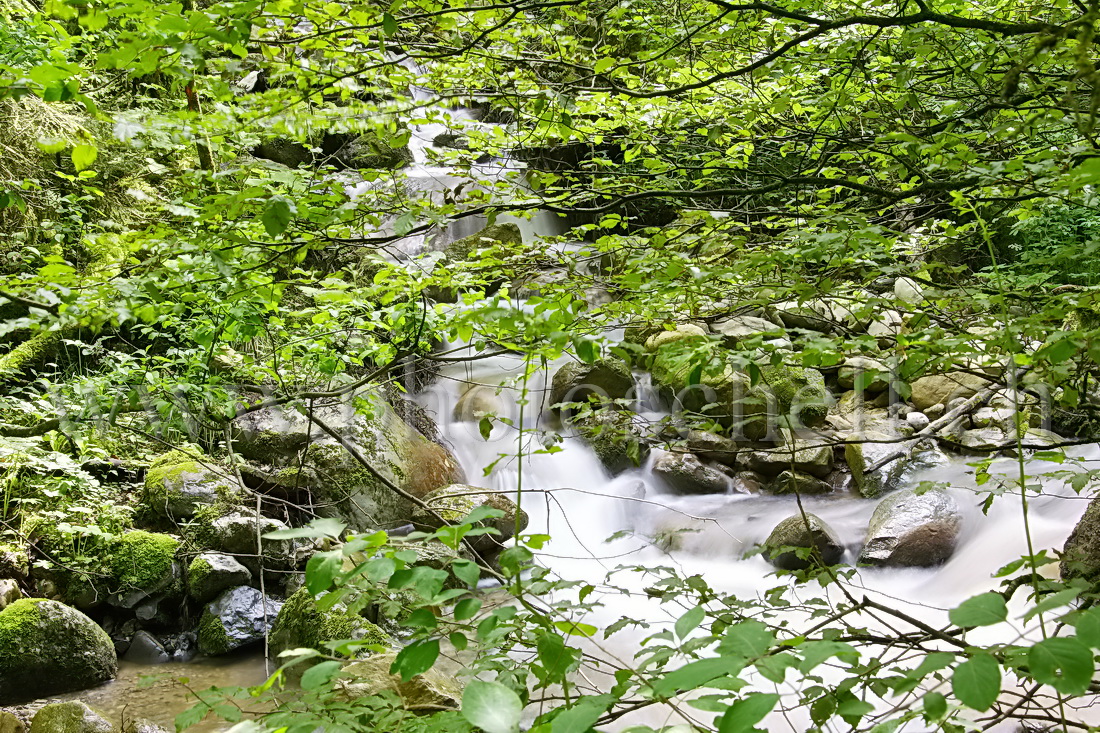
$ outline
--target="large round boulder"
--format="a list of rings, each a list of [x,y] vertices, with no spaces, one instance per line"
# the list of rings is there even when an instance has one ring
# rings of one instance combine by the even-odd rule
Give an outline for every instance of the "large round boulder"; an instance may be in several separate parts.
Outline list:
[[[500,517],[482,519],[474,526],[494,529],[496,533],[476,535],[468,537],[472,547],[480,554],[492,554],[500,550],[502,543],[513,537],[517,529],[524,530],[528,524],[528,515],[511,499],[503,494],[488,491],[483,488],[461,484],[456,484],[431,492],[422,499],[431,511],[419,507],[410,519],[418,530],[432,532],[447,524],[456,524],[477,508],[483,506],[502,512]]]
[[[110,733],[114,730],[111,724],[82,702],[73,701],[47,704],[36,712],[31,724],[30,733]]]
[[[960,397],[969,397],[990,384],[989,380],[968,372],[951,372],[944,374],[930,375],[916,379],[910,384],[911,390],[911,395],[910,399],[915,407],[922,412],[937,404],[946,404],[953,399]]]
[[[764,547],[771,552],[770,561],[775,567],[786,570],[796,570],[808,568],[819,560],[826,565],[835,565],[843,555],[844,549],[835,531],[816,515],[807,513],[804,518],[802,514],[796,514],[781,521],[773,530],[764,543]],[[800,557],[798,550],[787,550],[778,552],[782,548],[804,548],[808,550],[816,550],[816,555],[811,553],[808,557]]]
[[[867,537],[858,561],[870,565],[904,567],[928,567],[944,563],[954,551],[961,526],[961,515],[958,505],[949,493],[941,489],[933,489],[922,494],[906,488],[889,495],[878,504],[870,519]]]
[[[353,531],[404,523],[416,505],[386,484],[391,484],[418,498],[435,489],[465,480],[459,463],[451,453],[407,424],[378,392],[366,391],[330,402],[314,405],[313,419],[286,405],[248,412],[236,420],[235,450],[247,458],[295,473],[294,485],[308,488],[315,504],[345,521]],[[317,426],[323,422],[339,439]]]
[[[325,643],[342,640],[355,640],[367,645],[392,646],[392,639],[377,626],[361,616],[351,612],[343,604],[337,604],[328,610],[321,610],[312,595],[304,587],[291,595],[280,609],[269,638],[269,651],[272,656],[277,656],[284,651],[297,648],[311,648],[327,653]]]
[[[154,462],[146,474],[142,498],[143,505],[156,517],[178,522],[192,518],[200,507],[216,504],[220,501],[233,503],[241,496],[241,487],[232,473],[210,464],[202,464],[177,451],[173,451]]]
[[[109,604],[122,608],[133,608],[150,598],[175,591],[182,578],[182,572],[175,560],[175,556],[180,544],[179,540],[169,535],[138,530],[125,533],[116,542],[111,555],[111,567],[117,586],[115,592],[108,597]]]
[[[9,704],[91,687],[113,678],[117,670],[117,660],[113,643],[108,635],[83,613],[58,602],[40,599],[20,599],[0,612],[0,704]]]
[[[683,494],[716,493],[728,493],[733,486],[733,478],[714,466],[704,464],[695,454],[669,452],[660,456],[653,464],[653,473],[663,479],[675,492]]]
[[[578,362],[570,362],[563,366],[554,374],[549,395],[550,404],[585,402],[594,397],[601,401],[625,398],[633,391],[634,383],[630,370],[624,362],[613,359],[599,359],[589,364]]]
[[[252,572],[230,555],[214,552],[204,552],[194,558],[189,566],[187,574],[187,589],[190,596],[199,603],[207,603],[224,591],[230,588],[249,584],[252,579]]]

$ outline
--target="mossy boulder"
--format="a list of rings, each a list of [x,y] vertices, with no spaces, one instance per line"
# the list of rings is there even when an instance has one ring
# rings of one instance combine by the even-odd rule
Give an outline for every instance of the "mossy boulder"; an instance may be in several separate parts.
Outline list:
[[[223,655],[242,647],[261,642],[270,630],[281,608],[281,603],[265,596],[257,590],[244,585],[224,592],[217,599],[206,606],[198,626],[198,645],[201,653],[211,656]]]
[[[180,544],[179,540],[169,535],[137,530],[122,535],[115,543],[111,551],[110,564],[117,591],[109,598],[112,605],[130,609],[147,598],[165,591],[180,580],[181,573],[175,561],[175,556]]]
[[[813,476],[797,471],[786,470],[782,472],[767,484],[766,488],[770,493],[779,494],[816,495],[831,493],[832,489],[830,484]]]
[[[513,223],[502,223],[488,226],[472,235],[454,241],[446,245],[443,251],[449,261],[462,261],[469,260],[473,254],[479,250],[497,246],[516,245],[522,244],[522,234],[518,226]]]
[[[232,556],[221,553],[207,552],[195,557],[189,565],[187,575],[187,589],[190,596],[199,603],[206,603],[225,590],[234,587],[248,584],[252,579],[252,573]]]
[[[363,617],[351,612],[343,604],[338,604],[327,610],[320,610],[313,596],[304,587],[291,595],[281,608],[269,636],[269,648],[271,656],[277,656],[284,651],[297,648],[311,648],[324,652],[328,651],[324,645],[328,642],[352,639],[366,644],[390,647],[394,642],[384,631]]]
[[[350,701],[378,694],[388,690],[397,694],[406,709],[431,709],[446,708],[457,709],[461,703],[462,689],[455,677],[434,668],[405,682],[400,676],[391,674],[389,670],[396,658],[396,654],[375,655],[365,660],[354,662],[345,666],[334,688],[338,695]]]
[[[823,425],[827,416],[832,397],[825,384],[824,376],[816,370],[804,367],[783,364],[776,366],[761,367],[762,379],[776,399],[778,410],[785,423],[788,419],[795,421],[795,426],[816,427]]]
[[[605,409],[592,411],[575,416],[568,422],[578,435],[595,453],[597,457],[607,470],[613,474],[617,474],[630,468],[642,465],[648,457],[650,450],[639,418],[629,412],[615,409]]]
[[[51,703],[38,710],[31,723],[30,733],[112,733],[113,727],[109,722],[83,703],[78,701]]]
[[[416,497],[421,497],[435,489],[464,481],[464,475],[456,458],[445,448],[427,438],[404,421],[378,392],[364,391],[337,402],[317,407],[314,414],[370,465],[367,469],[343,444],[321,430],[304,415],[289,407],[274,407],[246,414],[237,420],[236,449],[244,456],[266,464],[289,469],[301,466],[298,485],[309,489],[315,503],[346,522],[354,530],[404,523],[416,506],[388,486],[387,482]]]
[[[0,733],[26,733],[27,729],[25,723],[21,719],[11,712],[0,710]]]
[[[1060,566],[1062,579],[1082,578],[1094,582],[1100,579],[1100,500],[1095,498],[1090,501],[1085,512],[1066,541],[1063,549]]]
[[[180,460],[174,453],[169,455],[178,460],[155,462],[146,473],[142,501],[145,507],[153,516],[177,522],[189,519],[202,507],[222,503],[233,503],[239,500],[242,490],[232,473],[192,460]]]
[[[633,393],[634,381],[630,369],[623,361],[615,359],[599,359],[591,363],[569,362],[556,371],[552,380],[549,396],[549,402],[551,406],[564,402],[586,402],[594,396],[600,401],[622,399]]]
[[[456,524],[477,508],[483,506],[503,512],[501,517],[484,519],[476,523],[474,527],[486,527],[495,530],[497,534],[486,534],[468,537],[471,544],[479,554],[493,554],[501,549],[501,544],[513,536],[517,528],[517,511],[518,515],[518,527],[520,531],[526,528],[529,520],[526,512],[519,508],[513,500],[503,494],[488,492],[482,488],[461,484],[456,484],[431,492],[422,498],[434,514],[420,508],[413,514],[411,520],[418,530],[432,532],[447,523]]]
[[[910,400],[918,410],[925,411],[937,404],[945,404],[958,397],[969,397],[990,384],[989,380],[975,374],[967,372],[951,372],[943,374],[931,375],[916,379],[910,384],[911,390]]]
[[[262,563],[263,569],[281,571],[295,569],[309,546],[303,542],[289,539],[285,540],[261,539],[264,534],[289,529],[288,525],[278,520],[257,514],[251,510],[242,508],[225,513],[213,507],[200,513],[188,528],[188,535],[192,542],[203,549],[232,556],[251,573],[251,577],[259,579]]]
[[[693,453],[682,453],[668,452],[658,458],[653,464],[652,469],[654,474],[664,480],[667,485],[677,493],[684,494],[717,493],[727,493],[733,488],[733,479],[722,470],[712,465],[705,464]]]
[[[117,670],[117,660],[113,643],[107,634],[89,618],[79,611],[58,602],[41,599],[20,599],[0,612],[0,704],[9,704],[91,687],[113,678]]]
[[[765,541],[764,546],[770,553],[769,560],[775,567],[787,570],[797,570],[810,567],[817,558],[826,565],[836,564],[842,557],[844,549],[835,531],[815,514],[796,514],[781,521]],[[796,550],[777,551],[786,547],[795,548],[816,549],[818,555],[803,559]]]

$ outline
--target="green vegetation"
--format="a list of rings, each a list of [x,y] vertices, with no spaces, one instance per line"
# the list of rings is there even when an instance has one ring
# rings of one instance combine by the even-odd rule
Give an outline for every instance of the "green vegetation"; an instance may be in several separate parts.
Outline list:
[[[112,553],[112,564],[115,576],[124,589],[134,588],[145,589],[162,584],[171,577],[172,565],[180,542],[171,536],[138,530],[127,533],[118,538]]]

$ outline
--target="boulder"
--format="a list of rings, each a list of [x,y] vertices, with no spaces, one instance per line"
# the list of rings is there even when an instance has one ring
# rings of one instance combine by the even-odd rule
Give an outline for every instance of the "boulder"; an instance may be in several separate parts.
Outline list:
[[[782,472],[771,482],[766,487],[769,493],[780,494],[817,495],[829,493],[834,489],[830,484],[815,477],[800,472],[787,470]]]
[[[40,599],[20,599],[0,612],[0,704],[10,704],[91,687],[113,678],[117,670],[117,662],[113,643],[106,633],[83,613],[58,602]]]
[[[2,579],[0,582],[0,610],[10,605],[22,597],[22,593],[17,582],[12,579]]]
[[[474,527],[487,527],[496,530],[496,534],[485,534],[468,537],[473,549],[483,555],[490,555],[502,549],[502,544],[513,536],[517,528],[517,511],[519,532],[526,528],[529,520],[526,512],[519,508],[513,500],[503,494],[490,492],[478,487],[461,484],[455,484],[429,493],[422,499],[435,513],[430,513],[419,507],[410,518],[415,527],[421,531],[432,532],[444,525],[444,521],[455,525],[476,508],[483,506],[503,512],[503,516],[479,521]]]
[[[23,721],[11,712],[0,710],[0,733],[26,733],[27,729]]]
[[[898,567],[928,567],[944,563],[954,551],[961,525],[961,515],[957,504],[950,494],[941,489],[934,489],[922,494],[906,489],[891,494],[880,502],[870,519],[867,537],[859,559],[862,564]]]
[[[727,493],[732,489],[733,479],[722,471],[702,463],[697,456],[690,453],[673,453],[669,452],[659,457],[653,464],[653,473],[661,478],[676,492],[684,494],[715,493]]]
[[[549,402],[551,406],[566,402],[587,402],[593,395],[600,401],[622,399],[633,393],[634,382],[633,376],[625,363],[615,359],[598,359],[590,364],[579,362],[569,362],[555,372],[549,392]]]
[[[989,384],[988,380],[973,374],[965,372],[951,372],[949,373],[925,376],[913,381],[910,386],[912,391],[910,400],[917,409],[923,412],[927,412],[928,408],[938,404],[946,404],[952,399],[960,397],[970,397]]]
[[[776,304],[773,309],[773,315],[787,327],[828,333],[832,332],[861,331],[866,329],[871,318],[859,312],[858,304],[866,301],[870,294],[864,293],[842,298],[838,297],[815,298],[802,303],[795,301],[788,301]]]
[[[900,301],[909,305],[917,305],[922,303],[925,299],[924,288],[916,281],[911,278],[905,277],[898,277],[894,283],[893,290],[895,298]]]
[[[232,556],[215,552],[204,552],[193,559],[187,571],[187,593],[196,601],[201,604],[209,602],[222,592],[230,588],[249,584],[252,579],[252,573]]]
[[[691,323],[677,325],[674,330],[669,330],[660,331],[648,337],[644,343],[646,350],[655,352],[670,344],[686,341],[705,339],[707,332],[702,326]]]
[[[511,417],[512,411],[496,388],[483,385],[476,385],[462,393],[457,401],[452,415],[454,420],[460,422],[478,422],[487,415]]]
[[[1061,576],[1065,580],[1076,578],[1094,581],[1100,578],[1100,499],[1094,498],[1089,501],[1088,507],[1064,544],[1060,565]]]
[[[754,450],[744,454],[740,464],[751,470],[769,476],[775,476],[785,470],[794,470],[821,478],[828,476],[832,471],[835,464],[832,446],[815,443],[810,440],[796,440],[788,432],[784,431],[785,441],[775,448]]]
[[[916,432],[920,432],[929,426],[931,422],[930,418],[922,412],[912,411],[906,415],[905,419],[908,425]]]
[[[108,597],[108,603],[116,607],[130,609],[155,596],[180,590],[181,570],[174,558],[181,542],[171,535],[135,530],[122,535],[116,542],[111,554],[111,567],[117,589]]]
[[[124,661],[132,663],[149,665],[166,663],[172,660],[172,656],[155,636],[143,630],[137,632],[131,640],[125,654],[123,656]]]
[[[287,570],[295,568],[309,549],[308,543],[292,540],[257,539],[265,534],[290,528],[285,523],[262,515],[258,516],[251,510],[241,509],[200,524],[192,528],[193,537],[200,546],[216,552],[235,556],[238,562],[246,567],[253,577],[258,579],[260,571],[260,547],[262,541],[263,555],[263,565],[266,569]]]
[[[244,585],[227,591],[205,607],[198,628],[198,645],[201,653],[211,656],[222,655],[234,650],[263,640],[277,617],[283,603],[263,596],[258,590]]]
[[[730,467],[735,465],[741,450],[735,441],[713,432],[698,430],[689,430],[686,435],[685,442],[687,450],[702,459],[714,461]]]
[[[852,474],[853,482],[858,492],[864,497],[873,498],[898,488],[907,465],[910,444],[901,444],[896,433],[885,433],[874,431],[868,431],[861,433],[853,433],[845,437],[846,443],[844,449],[845,460]],[[901,455],[875,471],[868,471],[885,459],[901,450]]]
[[[447,259],[451,261],[462,261],[469,260],[473,254],[479,250],[497,246],[517,245],[522,244],[522,232],[515,223],[502,223],[488,226],[472,235],[454,241],[446,245],[443,251]]]
[[[768,320],[752,316],[734,316],[711,324],[711,330],[715,333],[721,335],[725,344],[732,347],[758,338],[761,342],[770,344],[777,347],[790,347],[790,342],[786,337],[786,332],[784,328]]]
[[[846,390],[854,389],[858,380],[863,389],[872,395],[880,393],[889,387],[890,379],[890,369],[880,361],[864,356],[847,357],[838,369],[837,380],[840,387]]]
[[[434,667],[404,683],[399,675],[390,674],[390,668],[396,657],[396,653],[373,656],[365,660],[353,662],[343,668],[340,679],[336,681],[334,689],[342,697],[350,701],[379,694],[384,691],[393,691],[400,699],[400,703],[407,709],[436,709],[440,708],[457,709],[461,703],[462,691],[455,676],[445,674]]]
[[[83,703],[78,701],[47,704],[39,709],[32,720],[30,733],[111,733],[113,729],[110,723]]]
[[[146,474],[142,496],[142,503],[154,516],[177,522],[192,518],[200,507],[212,505],[221,502],[233,503],[239,499],[243,490],[232,473],[188,459],[175,462],[155,462]],[[170,457],[179,452],[173,452]]]
[[[1008,442],[1008,438],[1000,428],[994,427],[982,428],[962,431],[958,436],[958,443],[966,452],[977,455],[981,455],[1002,449]]]
[[[818,555],[825,565],[833,565],[839,562],[843,555],[844,549],[835,531],[816,515],[806,513],[805,520],[802,514],[796,514],[781,521],[773,530],[764,543],[766,549],[773,551],[769,560],[775,567],[786,570],[797,570],[810,567],[814,560],[801,558],[793,550],[776,554],[774,551],[783,547],[816,548]]]
[[[295,485],[308,487],[316,504],[342,519],[355,531],[404,522],[415,505],[387,486],[387,481],[418,498],[437,488],[465,480],[461,468],[451,453],[407,424],[381,395],[371,391],[365,391],[341,400],[315,407],[315,415],[352,447],[372,468],[367,468],[342,445],[297,410],[284,406],[267,408],[246,414],[237,419],[236,449],[245,457],[295,473]]]
[[[393,640],[378,627],[363,617],[349,611],[346,606],[339,603],[326,610],[319,609],[313,596],[304,587],[291,595],[280,609],[269,636],[269,649],[271,656],[276,657],[284,651],[299,648],[311,648],[328,653],[325,643],[342,640],[356,640],[368,645],[392,646]]]
[[[903,315],[897,310],[884,310],[876,313],[867,329],[867,334],[875,338],[879,347],[885,349],[889,348],[894,345],[904,326],[905,322]]]
[[[569,422],[570,426],[575,429],[578,436],[590,447],[607,470],[613,474],[618,474],[632,467],[643,465],[651,450],[645,440],[644,428],[641,419],[629,412],[612,409],[591,411],[572,417]]]

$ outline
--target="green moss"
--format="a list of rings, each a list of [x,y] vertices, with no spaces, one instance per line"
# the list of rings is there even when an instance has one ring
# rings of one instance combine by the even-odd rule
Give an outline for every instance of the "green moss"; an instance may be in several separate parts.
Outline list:
[[[188,571],[188,587],[193,588],[199,587],[203,582],[212,569],[209,563],[201,557],[195,557],[189,566]]]
[[[16,601],[5,608],[0,614],[0,659],[15,659],[21,645],[17,644],[19,640],[27,638],[33,634],[39,620],[39,614],[38,605],[46,600],[36,598],[32,599],[24,598]]]
[[[446,247],[445,252],[448,258],[453,261],[461,261],[469,259],[472,253],[478,250],[505,244],[522,244],[522,235],[518,226],[512,223],[503,223],[489,226],[470,236],[454,241]]]
[[[234,648],[231,640],[228,636],[220,619],[212,614],[204,612],[197,629],[199,647],[202,652],[209,655],[215,655],[226,654]]]
[[[271,650],[275,655],[286,649],[304,647],[325,651],[325,643],[338,640],[359,639],[367,643],[388,646],[393,643],[390,637],[375,625],[350,611],[334,609],[327,611],[319,610],[313,597],[304,587],[291,595],[281,609],[272,629],[270,640]]]
[[[50,331],[36,334],[0,357],[0,377],[13,375],[43,363],[61,342],[63,331]]]
[[[162,505],[167,497],[167,482],[176,480],[184,473],[196,473],[202,471],[202,465],[191,459],[178,463],[160,463],[162,459],[173,454],[163,456],[153,463],[146,474],[144,488],[144,500],[154,506]]]
[[[765,367],[761,370],[764,380],[776,398],[781,414],[790,415],[793,405],[796,409],[796,416],[805,425],[811,427],[821,425],[827,416],[830,396],[825,384],[824,377],[815,370],[796,366],[781,365]]]
[[[180,542],[171,536],[135,530],[120,537],[116,545],[111,562],[114,575],[123,587],[149,588],[159,584],[170,574],[176,551]]]

